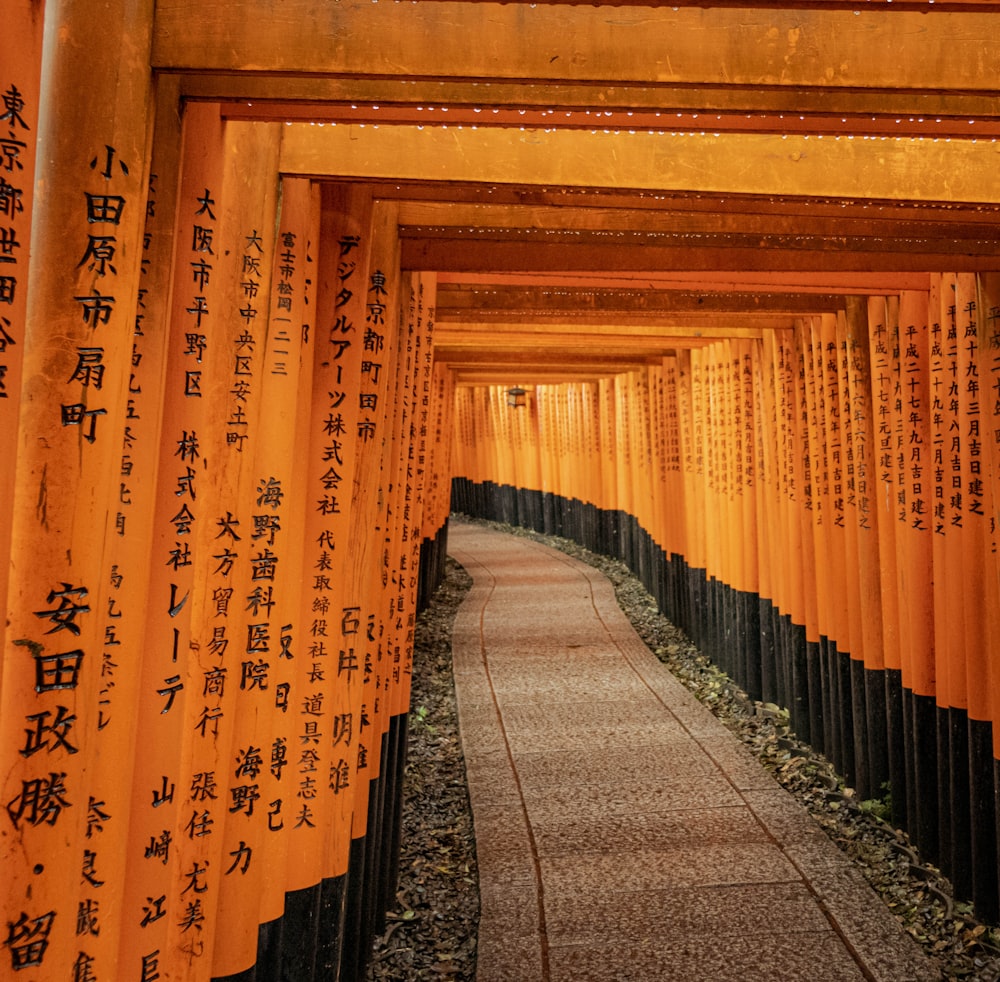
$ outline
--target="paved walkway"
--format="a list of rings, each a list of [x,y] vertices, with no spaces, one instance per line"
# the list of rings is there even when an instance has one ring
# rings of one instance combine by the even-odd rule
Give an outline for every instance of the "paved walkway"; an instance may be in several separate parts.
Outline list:
[[[453,644],[460,724],[476,831],[482,903],[477,982],[711,982],[824,982],[933,980],[939,976],[917,945],[900,928],[860,875],[797,802],[779,787],[731,734],[651,654],[619,611],[611,585],[599,572],[556,551],[520,538],[452,521],[448,549],[475,582],[457,616]]]

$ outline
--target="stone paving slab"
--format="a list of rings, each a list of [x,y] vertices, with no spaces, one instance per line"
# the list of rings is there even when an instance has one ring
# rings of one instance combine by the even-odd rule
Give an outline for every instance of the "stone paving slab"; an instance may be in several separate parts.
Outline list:
[[[932,982],[940,973],[804,809],[769,776],[730,732],[679,683],[642,643],[618,608],[608,579],[592,568],[537,543],[452,520],[449,549],[475,582],[455,621],[453,647],[460,728],[475,823],[482,903],[476,982],[757,982]]]

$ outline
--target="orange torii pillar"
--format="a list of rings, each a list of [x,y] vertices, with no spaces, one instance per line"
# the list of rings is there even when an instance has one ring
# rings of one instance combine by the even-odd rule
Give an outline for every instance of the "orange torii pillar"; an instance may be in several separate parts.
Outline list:
[[[779,605],[786,592],[783,568],[771,561],[772,555],[785,555],[785,522],[786,472],[783,466],[782,437],[785,425],[783,371],[783,348],[778,331],[766,331],[762,339],[762,374],[760,387],[760,443],[759,464],[760,478],[758,482],[759,576],[760,675],[761,697],[764,701],[775,702],[778,697],[776,663],[776,630]]]
[[[885,788],[890,779],[886,677],[877,508],[875,497],[877,470],[876,421],[869,340],[869,305],[863,297],[848,297],[845,315],[846,401],[851,447],[847,484],[848,504],[852,511],[857,555],[848,576],[856,578],[860,613],[860,652],[852,651],[852,658],[860,659],[860,665],[851,667],[864,674],[859,683],[864,689],[865,729],[863,740],[856,739],[856,752],[866,753],[865,767],[868,777],[868,797],[883,797]]]
[[[900,296],[897,333],[898,366],[892,402],[896,440],[893,463],[896,487],[895,510],[904,721],[908,737],[907,786],[910,830],[923,853],[933,861],[939,860],[938,752],[934,650],[934,610],[929,485],[914,471],[914,464],[922,464],[931,445],[930,354],[927,294],[908,290]]]
[[[43,48],[44,7],[30,0],[17,0],[5,11],[5,29],[0,40],[0,65],[5,66],[0,81],[0,135],[3,139],[4,155],[0,163],[0,364],[0,460],[7,462],[0,474],[0,503],[13,501],[17,469],[18,425],[21,402],[22,365],[27,335],[29,249],[34,199],[36,147],[41,96],[41,68]],[[0,610],[6,610],[12,524],[6,514],[0,514]],[[3,665],[0,661],[0,682],[2,686]]]
[[[981,404],[982,476],[987,492],[985,500],[988,533],[983,542],[984,556],[982,625],[987,638],[996,638],[1000,629],[1000,482],[1000,275],[982,273],[978,280],[978,306],[979,320],[978,357]],[[984,793],[975,793],[972,805],[972,821],[974,868],[973,895],[980,917],[995,924],[1000,916],[998,873],[1000,865],[1000,847],[998,843],[996,798],[991,799]],[[983,713],[970,723],[973,758],[980,773],[988,767],[992,768],[994,788],[1000,788],[1000,670],[991,665],[985,701],[978,706]]]
[[[370,730],[364,719],[368,659],[374,654],[371,628],[374,616],[370,577],[377,568],[379,545],[374,529],[378,443],[382,440],[381,375],[384,368],[384,334],[370,324],[388,306],[387,283],[374,263],[374,205],[369,192],[351,187],[324,187],[321,225],[317,345],[313,405],[319,427],[314,429],[316,444],[310,477],[314,527],[306,542],[312,544],[315,576],[309,613],[313,645],[312,658],[333,682],[331,701],[325,703],[320,747],[331,752],[319,765],[333,797],[325,838],[324,885],[318,898],[320,922],[336,929],[336,916],[344,906],[342,975],[351,979],[361,960],[361,906],[364,894]]]
[[[133,783],[132,859],[143,857],[126,883],[125,910],[143,929],[129,934],[122,957],[147,962],[152,951],[180,977],[199,979],[233,974],[255,963],[260,909],[226,879],[260,876],[267,832],[257,777],[263,765],[258,744],[278,721],[282,673],[276,624],[272,638],[271,610],[293,577],[273,543],[252,545],[250,511],[259,511],[262,484],[274,490],[273,508],[284,494],[280,484],[256,472],[270,454],[260,422],[265,386],[265,345],[277,191],[277,128],[223,123],[211,106],[190,113],[185,128],[186,145],[199,151],[184,158],[178,204],[173,308],[170,312],[164,423],[150,547],[152,559],[140,703],[153,737],[138,748]],[[230,922],[230,933],[214,929],[222,920]]]
[[[116,977],[128,794],[113,763],[116,757],[127,767],[134,736],[134,705],[120,704],[112,730],[101,715],[107,663],[109,617],[127,611],[117,602],[112,557],[120,529],[116,520],[145,212],[150,94],[148,59],[153,3],[108,3],[97,20],[79,4],[47,4],[48,31],[41,33],[42,4],[15,2],[5,13],[0,101],[2,231],[0,243],[0,408],[6,462],[0,490],[5,606],[0,743],[3,771],[0,860],[5,882],[0,974],[69,979],[80,973]],[[141,581],[144,559],[138,550],[126,574]],[[126,40],[135,57],[120,66],[117,53]],[[141,618],[141,608],[127,610],[129,621]]]
[[[950,819],[939,823],[942,865],[960,895],[973,896],[982,908],[996,907],[996,835],[987,832],[996,808],[991,746],[991,677],[995,671],[990,664],[987,571],[991,564],[990,492],[986,477],[989,469],[986,435],[988,385],[981,349],[989,344],[989,310],[982,310],[980,293],[974,274],[932,277],[932,298],[939,283],[940,299],[936,308],[944,311],[944,348],[943,411],[949,427],[943,435],[948,502],[954,506],[952,521],[940,531],[934,526],[935,547],[942,537],[947,549],[934,551],[935,573],[941,560],[955,592],[935,595],[935,644],[944,643],[947,664],[945,692],[938,679],[939,811]],[[933,372],[937,351],[933,340],[936,323],[932,321],[931,363]],[[942,639],[941,623],[950,637]]]

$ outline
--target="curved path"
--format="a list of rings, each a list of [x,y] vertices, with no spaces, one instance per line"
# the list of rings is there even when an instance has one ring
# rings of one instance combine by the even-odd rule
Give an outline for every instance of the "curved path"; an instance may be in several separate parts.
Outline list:
[[[452,520],[448,549],[475,581],[455,620],[453,646],[460,726],[476,832],[482,908],[477,982],[712,982],[824,982],[932,980],[939,975],[917,945],[902,931],[862,877],[795,800],[780,788],[725,727],[688,692],[644,646],[616,604],[612,586],[601,573],[547,546]]]

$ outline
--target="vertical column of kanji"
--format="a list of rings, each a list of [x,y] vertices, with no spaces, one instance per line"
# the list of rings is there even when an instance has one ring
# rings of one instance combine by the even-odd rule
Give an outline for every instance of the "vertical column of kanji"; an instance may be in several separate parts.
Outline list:
[[[741,575],[740,617],[742,629],[742,640],[747,652],[745,686],[750,697],[760,699],[760,608],[759,555],[760,534],[758,513],[760,400],[762,346],[759,341],[742,340],[734,343],[735,355],[734,399],[737,410],[737,420],[742,433],[740,458],[737,463],[739,481],[738,486],[741,517],[743,548]]]
[[[804,577],[811,572],[813,553],[811,527],[803,517],[807,494],[811,495],[811,482],[803,480],[804,467],[809,458],[807,439],[807,405],[801,400],[800,369],[804,372],[804,364],[799,358],[802,328],[799,323],[795,329],[780,332],[775,351],[778,389],[777,405],[779,417],[779,466],[782,487],[780,535],[784,549],[775,563],[780,577],[780,594],[775,611],[774,624],[775,655],[774,660],[774,675],[775,701],[784,705],[788,697],[786,681],[788,674],[785,655],[787,630],[791,617],[801,609]],[[810,534],[802,534],[805,526]]]
[[[317,235],[318,199],[308,181],[292,179],[283,184],[277,241],[272,244],[261,234],[267,215],[253,215],[240,243],[248,250],[241,254],[241,320],[246,320],[254,341],[239,346],[253,355],[262,411],[241,452],[250,455],[239,501],[247,510],[239,519],[250,558],[249,576],[240,583],[237,603],[246,616],[238,637],[248,639],[239,680],[239,703],[233,724],[232,747],[216,779],[225,790],[229,819],[219,830],[224,867],[219,886],[218,915],[227,928],[215,933],[212,955],[212,977],[241,972],[257,961],[259,925],[280,918],[284,905],[285,831],[266,814],[282,799],[289,750],[295,743],[291,712],[308,690],[308,678],[302,667],[301,582],[298,573],[303,563],[303,522],[307,506],[305,470],[308,408],[300,396],[311,384],[311,313],[308,308],[312,274],[311,254]],[[265,932],[260,955],[269,955]]]
[[[651,460],[649,465],[650,473],[650,524],[648,530],[652,542],[662,550],[666,538],[664,525],[663,492],[666,479],[665,432],[664,421],[664,374],[662,361],[648,365],[646,372],[648,392],[648,419]]]
[[[961,574],[965,561],[963,506],[962,451],[965,435],[961,428],[961,390],[965,380],[960,371],[961,345],[955,278],[951,273],[931,275],[928,296],[928,328],[929,414],[930,445],[926,451],[918,446],[917,454],[929,453],[929,461],[918,460],[916,466],[933,468],[933,496],[928,521],[932,530],[931,557],[932,569],[956,571],[948,576],[935,575],[932,591],[935,613],[933,650],[937,711],[935,721],[937,730],[938,810],[941,815],[951,812],[953,782],[967,787],[964,761],[961,773],[952,775],[952,737],[965,737],[964,637],[961,613],[965,583]],[[950,820],[938,824],[937,854],[948,876],[952,876],[952,861],[955,845],[961,850],[969,841],[964,831],[959,840],[951,834],[955,824]],[[953,717],[958,706],[962,733],[955,731]],[[960,796],[967,817],[967,793]]]
[[[997,546],[1000,512],[1000,276],[992,273],[978,276],[979,344],[978,348],[981,397],[983,456],[983,477],[986,488],[987,533],[984,544],[983,603],[982,621],[986,637],[995,638],[1000,630],[1000,565]],[[978,914],[989,923],[996,923],[1000,909],[1000,885],[997,881],[998,850],[995,797],[992,803],[984,795],[976,799],[972,816],[974,841],[979,843],[974,866],[974,899]],[[991,664],[989,683],[989,729],[974,742],[974,754],[992,769],[994,789],[1000,786],[1000,672]],[[991,858],[988,845],[991,829],[993,833],[993,854]]]
[[[153,3],[108,3],[98,20],[81,3],[5,4],[0,57],[0,435],[0,509],[0,588],[5,610],[0,697],[0,794],[0,867],[4,872],[0,974],[52,978],[89,978],[115,971],[106,949],[94,947],[102,927],[113,936],[111,912],[120,901],[121,882],[100,882],[94,869],[125,832],[127,815],[106,810],[101,799],[99,727],[105,612],[113,596],[108,559],[113,538],[136,297],[139,291],[151,90],[148,63]],[[129,57],[120,57],[125,38]]]
[[[684,611],[684,622],[681,626],[696,643],[696,580],[693,572],[697,530],[696,517],[697,503],[701,501],[701,495],[696,493],[694,475],[695,459],[691,352],[687,349],[677,352],[677,404],[679,435],[679,449],[684,508],[682,513],[684,550],[682,555],[684,562],[681,587]]]
[[[289,740],[280,796],[269,804],[268,822],[287,834],[287,894],[282,930],[282,971],[289,977],[310,978],[313,971],[336,971],[354,798],[354,758],[356,754],[360,681],[357,642],[361,626],[360,610],[346,601],[341,579],[349,563],[348,540],[352,520],[351,495],[356,464],[367,270],[370,247],[371,196],[365,189],[327,185],[322,189],[319,237],[315,252],[316,309],[311,321],[312,369],[303,564],[304,588],[301,604],[302,661],[295,676],[299,695],[291,707],[293,738]]]
[[[924,466],[933,468],[928,474],[933,492],[930,519],[932,530],[932,565],[935,570],[961,570],[963,562],[963,552],[961,511],[954,513],[962,498],[962,487],[953,487],[950,442],[955,438],[960,451],[962,439],[956,418],[959,395],[958,361],[959,348],[953,275],[937,274],[930,277],[928,300],[930,397],[930,458]],[[934,608],[941,613],[934,620],[935,685],[938,705],[944,707],[938,715],[939,742],[947,749],[951,739],[948,707],[952,705],[952,685],[957,680],[954,667],[962,662],[964,642],[962,635],[949,620],[946,612],[961,608],[963,583],[960,575],[936,575],[933,584]],[[942,807],[947,810],[951,780],[947,778],[937,785]],[[950,754],[939,755],[939,768],[951,767]],[[940,825],[940,836],[945,841],[952,827],[950,822]],[[951,851],[946,842],[942,842],[949,857]]]
[[[1000,274],[991,273],[979,275],[979,309],[982,334],[979,346],[979,357],[983,415],[982,430],[984,450],[984,476],[988,492],[986,500],[988,531],[984,569],[984,625],[989,637],[996,637],[1000,626],[1000,503]],[[990,678],[990,687],[993,752],[995,763],[1000,760],[1000,671],[992,670]]]
[[[288,855],[292,829],[280,816],[290,791],[286,770],[302,738],[294,708],[306,708],[305,698],[329,683],[323,666],[306,657],[311,638],[305,613],[306,592],[312,584],[312,539],[307,524],[315,503],[309,478],[313,432],[313,378],[318,342],[316,311],[321,203],[319,185],[304,180],[285,178],[281,195],[281,217],[271,274],[271,318],[267,338],[265,390],[269,382],[286,392],[286,401],[277,405],[273,414],[265,391],[264,411],[261,418],[262,445],[283,468],[280,490],[266,478],[254,496],[253,537],[268,539],[272,529],[283,538],[286,566],[291,582],[285,581],[271,622],[278,625],[278,649],[275,674],[275,701],[271,716],[273,729],[259,746],[263,758],[261,799],[269,812],[262,853],[254,866],[260,883],[260,944],[257,967],[258,977],[277,977],[282,960],[282,919],[290,876]],[[234,877],[223,882],[236,894],[241,884]],[[322,775],[311,788],[321,795]],[[287,461],[290,431],[293,435],[291,461]],[[284,506],[277,513],[278,489]]]
[[[372,785],[378,778],[380,751],[379,721],[374,712],[380,675],[375,661],[382,644],[381,600],[387,581],[384,540],[379,526],[384,517],[379,500],[382,489],[381,469],[388,440],[386,403],[390,396],[389,383],[394,377],[399,325],[399,270],[397,224],[394,206],[376,202],[372,215],[370,260],[362,281],[363,321],[359,328],[362,351],[357,430],[358,449],[351,506],[353,518],[347,542],[348,557],[342,576],[345,607],[357,614],[363,632],[339,658],[353,685],[351,709],[358,724],[352,779],[355,783],[342,972],[349,978],[362,973],[370,944],[370,903],[373,895],[372,864],[378,854],[377,811],[371,798]]]
[[[413,635],[418,597],[423,514],[427,507],[428,457],[433,438],[433,411],[431,401],[432,360],[423,357],[425,351],[430,352],[430,329],[433,323],[434,278],[412,273],[403,278],[400,300],[405,304],[405,320],[401,320],[393,441],[388,463],[393,469],[396,503],[391,512],[387,540],[393,551],[391,584],[386,615],[385,687],[382,694],[386,757],[383,764],[384,799],[375,927],[377,933],[384,929],[384,914],[395,895],[400,838],[406,719],[409,704]]]
[[[8,558],[13,526],[6,505],[13,501],[17,463],[18,427],[27,306],[28,248],[32,218],[43,38],[44,6],[29,0],[14,0],[4,12],[4,30],[0,39],[0,97],[2,104],[0,115],[0,460],[8,462],[0,474],[0,581],[0,610],[6,610],[7,583],[10,569]],[[0,686],[3,678],[3,665],[0,661]]]
[[[402,680],[400,676],[406,633],[404,612],[415,604],[418,570],[410,565],[409,533],[403,521],[411,522],[413,511],[419,504],[407,479],[408,448],[417,437],[410,435],[410,424],[415,408],[413,394],[416,366],[411,347],[418,320],[423,320],[416,274],[397,277],[394,376],[387,381],[385,404],[386,425],[391,427],[383,452],[384,518],[381,525],[384,542],[383,588],[381,592],[380,637],[377,671],[379,687],[374,695],[375,713],[380,722],[381,748],[377,826],[378,849],[374,871],[369,931],[373,934],[385,929],[384,909],[393,901],[387,886],[396,878],[390,871],[393,865],[395,824],[394,804],[401,792],[401,780],[396,753],[399,729],[398,707]],[[424,416],[424,435],[426,440],[428,417]]]
[[[950,810],[952,861],[949,876],[957,891],[966,896],[972,893],[983,856],[975,854],[986,849],[987,863],[995,868],[995,856],[987,849],[982,820],[973,822],[973,811],[981,814],[994,795],[992,766],[984,752],[989,745],[990,692],[989,636],[984,632],[985,578],[988,536],[982,412],[982,379],[980,373],[981,314],[975,274],[961,273],[954,276],[954,297],[958,322],[958,431],[962,439],[961,456],[958,491],[963,497],[962,557],[958,576],[961,582],[960,609],[944,612],[953,629],[963,639],[952,668],[958,683],[951,685],[949,708],[950,772],[959,771],[959,780],[952,778]],[[938,707],[944,706],[939,694]]]
[[[198,443],[211,478],[196,489],[197,498],[169,514],[168,569],[178,569],[189,562],[195,567],[190,597],[190,652],[181,670],[181,682],[188,690],[183,706],[181,789],[188,792],[175,831],[179,864],[167,896],[167,954],[183,966],[179,978],[206,979],[212,974],[215,943],[243,969],[256,960],[256,931],[240,932],[237,919],[232,925],[242,949],[233,953],[215,929],[223,930],[220,901],[224,877],[243,875],[268,825],[257,778],[263,758],[246,734],[253,718],[268,717],[289,695],[273,679],[282,654],[279,629],[269,621],[267,604],[282,581],[290,578],[281,555],[262,538],[254,539],[254,513],[273,515],[282,508],[282,489],[256,471],[255,460],[263,439],[260,425],[267,352],[267,316],[276,219],[279,127],[267,124],[224,124],[222,185],[215,206],[210,201],[202,218],[217,216],[210,275],[203,297],[211,317],[203,367],[185,366],[185,392],[205,401],[206,424]],[[259,897],[243,895],[241,917],[256,925]],[[221,641],[233,646],[221,653]]]
[[[663,436],[663,482],[659,492],[663,537],[660,541],[669,565],[667,569],[669,602],[672,609],[665,611],[670,618],[679,619],[679,599],[676,587],[680,560],[685,552],[683,531],[684,491],[681,475],[680,432],[677,385],[678,381],[678,360],[675,354],[664,358],[662,370],[662,386],[661,425]]]
[[[723,448],[725,472],[725,522],[723,540],[724,556],[727,567],[724,576],[726,604],[725,609],[726,630],[731,649],[730,659],[734,676],[743,688],[747,687],[747,652],[742,611],[742,600],[746,593],[744,577],[746,550],[746,533],[743,509],[743,475],[744,433],[742,425],[742,406],[739,400],[739,360],[737,346],[732,340],[727,340],[722,347],[723,357],[719,364],[725,408],[725,427],[729,435],[727,446]]]
[[[716,631],[719,576],[719,557],[721,534],[719,527],[718,455],[720,450],[718,443],[722,437],[716,431],[721,422],[716,381],[717,360],[716,353],[721,345],[712,344],[693,352],[695,364],[700,366],[700,398],[700,410],[695,417],[700,423],[701,478],[702,490],[701,524],[704,555],[704,638],[702,644],[710,658],[717,660],[720,653]]]
[[[652,525],[652,509],[650,505],[653,489],[653,479],[652,475],[653,453],[650,441],[649,382],[646,371],[632,372],[632,400],[635,410],[633,414],[636,452],[635,461],[635,479],[636,493],[635,510],[637,535],[640,529],[648,533]],[[577,468],[582,479],[587,475],[587,463],[584,448],[580,446]],[[639,551],[641,544],[637,536],[635,546],[640,570],[646,580],[644,553]],[[581,432],[580,420],[577,418],[576,431]]]
[[[853,511],[854,562],[848,572],[849,579],[857,581],[862,681],[866,711],[866,738],[856,745],[865,752],[871,797],[882,797],[889,779],[886,704],[878,535],[876,503],[874,421],[868,333],[868,310],[862,297],[847,297],[844,348],[846,362],[845,415],[849,416],[851,448],[848,479],[848,504]],[[852,657],[858,656],[852,645]]]
[[[176,231],[171,245],[174,285],[164,324],[162,431],[148,434],[149,440],[157,439],[158,469],[149,552],[149,602],[143,627],[139,709],[143,723],[143,739],[136,742],[132,780],[123,782],[132,789],[131,820],[128,837],[129,876],[124,885],[120,965],[124,977],[151,977],[174,964],[167,951],[168,918],[178,914],[169,901],[178,858],[175,842],[184,793],[183,750],[186,741],[182,708],[190,688],[187,684],[194,564],[190,544],[195,502],[210,478],[200,438],[205,436],[207,413],[199,384],[207,350],[210,322],[205,289],[210,282],[216,248],[214,218],[209,217],[222,184],[222,127],[216,110],[198,108],[185,114],[179,187],[176,192]],[[124,448],[130,454],[151,452],[144,437],[150,423],[146,418],[126,421]],[[174,185],[178,165],[168,161],[159,187]]]
[[[740,633],[740,619],[737,612],[740,593],[743,589],[742,570],[745,550],[742,508],[742,475],[743,433],[741,425],[740,406],[737,401],[739,364],[734,344],[728,339],[719,346],[718,372],[722,402],[722,424],[726,439],[725,445],[721,447],[722,491],[721,512],[724,522],[721,539],[724,565],[721,578],[725,586],[725,621],[727,634],[732,640],[732,673],[745,688],[745,650]]]
[[[779,461],[778,371],[777,332],[768,330],[763,333],[755,383],[759,401],[757,416],[756,505],[758,536],[758,565],[756,570],[759,596],[758,612],[760,659],[760,699],[773,702],[775,698],[775,638],[774,621],[780,589],[780,576],[776,575],[776,564],[771,557],[783,555],[781,535],[782,500]]]
[[[837,395],[841,435],[841,454],[835,489],[835,514],[838,498],[842,501],[840,512],[843,524],[842,533],[845,554],[844,585],[847,615],[845,648],[849,657],[843,661],[845,698],[850,698],[853,728],[852,741],[854,752],[854,786],[864,799],[874,796],[868,764],[868,710],[866,701],[864,636],[862,630],[861,590],[858,570],[859,554],[855,467],[856,463],[855,428],[849,391],[850,365],[847,312],[845,308],[836,314]],[[879,793],[875,784],[875,794]]]
[[[828,683],[834,695],[839,730],[836,736],[839,753],[836,759],[849,785],[857,783],[854,748],[854,718],[850,666],[850,622],[847,579],[847,565],[845,471],[848,449],[840,393],[840,356],[837,313],[821,314],[821,324],[818,375],[823,412],[824,458],[823,506],[827,553],[826,561],[830,568],[829,588],[830,602]]]
[[[370,721],[371,733],[368,763],[368,809],[365,890],[362,937],[369,940],[361,954],[362,965],[367,957],[367,946],[380,924],[385,927],[379,904],[390,899],[386,895],[387,871],[392,840],[391,803],[395,796],[394,769],[390,731],[397,686],[392,681],[394,659],[401,659],[400,632],[396,625],[396,608],[406,590],[407,567],[400,528],[405,499],[405,466],[406,456],[404,428],[408,426],[413,369],[409,351],[411,322],[416,316],[412,279],[396,273],[386,288],[387,309],[380,320],[385,337],[385,357],[378,372],[380,384],[377,408],[382,432],[379,453],[375,534],[379,536],[379,565],[377,578],[372,578],[370,589],[375,641],[372,652],[366,656],[366,718]],[[379,268],[398,269],[398,259],[389,251],[376,248],[375,260]]]
[[[888,767],[894,823],[906,824],[908,791],[907,740],[905,735],[902,690],[902,659],[899,631],[899,597],[897,585],[895,431],[894,392],[898,377],[898,302],[896,298],[870,297],[867,304],[868,342],[871,382],[872,430],[872,460],[869,483],[873,520],[877,533],[878,565],[878,593],[881,612],[881,647],[884,664]]]
[[[715,434],[711,439],[715,447],[715,483],[717,526],[716,618],[717,644],[720,664],[742,686],[744,677],[742,654],[735,634],[734,595],[739,578],[735,572],[742,550],[739,540],[741,531],[736,519],[736,468],[737,431],[733,405],[732,348],[728,339],[712,345],[714,387],[712,424]]]
[[[898,490],[896,516],[899,557],[898,582],[904,687],[910,691],[911,726],[910,735],[913,745],[916,812],[915,836],[919,846],[934,860],[938,859],[937,714],[935,695],[932,547],[927,490],[922,477],[914,478],[913,464],[923,465],[924,455],[931,449],[930,359],[927,294],[908,290],[901,295],[899,318],[900,378],[895,404],[901,425],[896,457]]]
[[[770,343],[768,365],[773,387],[774,416],[772,445],[773,449],[774,500],[773,509],[771,562],[767,571],[772,583],[770,608],[764,612],[765,641],[762,668],[762,687],[765,700],[776,702],[780,700],[783,674],[781,660],[781,624],[790,593],[788,581],[794,554],[792,547],[793,511],[794,523],[799,522],[796,509],[794,472],[789,468],[786,449],[789,433],[789,397],[787,381],[788,365],[792,358],[794,334],[792,330],[776,330],[764,336]]]
[[[414,296],[414,317],[407,327],[407,352],[410,356],[406,416],[400,429],[401,449],[397,479],[403,491],[402,507],[398,510],[396,536],[401,545],[401,564],[398,595],[394,607],[396,646],[393,651],[390,680],[393,689],[392,714],[400,719],[398,745],[400,768],[405,757],[405,717],[409,710],[413,639],[422,575],[433,577],[435,570],[421,568],[421,545],[426,542],[428,548],[435,548],[437,535],[446,520],[447,510],[442,511],[441,491],[447,471],[447,412],[451,391],[448,382],[449,370],[434,363],[432,342],[436,308],[436,281],[433,274],[412,274],[410,291]],[[394,868],[398,858],[400,814],[394,814],[391,860]],[[401,804],[401,790],[397,790],[396,808]],[[385,899],[391,901],[391,891]]]
[[[829,554],[830,518],[823,349],[823,323],[820,317],[804,318],[797,333],[797,408],[799,452],[794,459],[800,491],[800,529],[803,563],[800,588],[792,581],[791,585],[796,597],[798,613],[803,614],[807,625],[814,611],[818,641],[815,645],[805,643],[804,659],[792,646],[786,655],[792,699],[801,694],[807,698],[808,712],[793,721],[795,726],[802,725],[801,718],[808,719],[805,730],[812,742],[840,765],[840,709],[835,690],[830,684],[831,666],[836,656],[835,637],[832,633],[833,603]]]
[[[117,493],[113,517],[110,509],[108,527],[114,531],[108,548],[106,582],[111,594],[102,610],[104,633],[101,661],[96,744],[99,756],[92,771],[94,791],[90,798],[101,831],[83,849],[81,885],[84,893],[78,904],[78,929],[86,933],[86,947],[78,956],[81,974],[85,967],[96,975],[119,972],[121,936],[130,932],[119,916],[109,925],[102,916],[108,884],[123,884],[143,862],[130,851],[129,830],[133,793],[130,781],[122,777],[133,772],[136,727],[146,722],[139,710],[142,693],[142,656],[149,596],[149,567],[145,560],[153,534],[166,353],[177,170],[179,165],[180,131],[176,86],[166,79],[158,83],[152,162],[148,183],[140,281],[135,312],[126,407],[122,431]],[[94,385],[103,384],[102,366],[94,364]]]
[[[694,596],[694,617],[697,635],[694,640],[700,645],[707,639],[709,604],[707,572],[709,559],[707,545],[706,512],[707,489],[706,482],[707,398],[707,364],[706,349],[700,348],[691,350],[690,357],[691,428],[692,462],[691,480],[693,494],[688,500],[697,503],[692,516],[693,533],[691,567]]]

